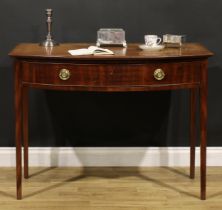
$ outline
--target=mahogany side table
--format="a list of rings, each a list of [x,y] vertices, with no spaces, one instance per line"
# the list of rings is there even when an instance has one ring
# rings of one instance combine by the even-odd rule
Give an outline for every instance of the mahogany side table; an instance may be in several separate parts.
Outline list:
[[[22,144],[24,148],[24,177],[28,179],[28,91],[30,87],[33,88],[70,91],[98,91],[103,92],[148,91],[159,91],[181,89],[190,89],[190,178],[194,178],[195,158],[195,146],[196,138],[195,119],[197,91],[199,91],[200,99],[200,148],[201,152],[200,157],[201,161],[200,174],[201,172],[200,184],[201,192],[200,196],[202,200],[206,199],[206,154],[207,132],[207,99],[208,59],[213,54],[200,44],[190,43],[185,44],[179,49],[167,48],[161,51],[152,52],[142,51],[138,48],[138,44],[129,44],[127,49],[119,48],[110,48],[114,51],[115,55],[103,56],[72,56],[68,54],[68,50],[88,47],[90,44],[64,44],[51,48],[45,48],[33,43],[24,43],[16,46],[9,55],[14,58],[15,94],[16,159],[17,199],[22,199]]]

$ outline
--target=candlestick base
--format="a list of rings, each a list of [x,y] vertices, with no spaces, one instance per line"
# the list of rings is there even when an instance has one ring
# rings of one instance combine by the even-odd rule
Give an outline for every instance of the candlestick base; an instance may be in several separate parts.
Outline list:
[[[41,46],[48,47],[53,47],[59,45],[59,43],[58,43],[53,40],[45,40],[44,42],[40,43]]]

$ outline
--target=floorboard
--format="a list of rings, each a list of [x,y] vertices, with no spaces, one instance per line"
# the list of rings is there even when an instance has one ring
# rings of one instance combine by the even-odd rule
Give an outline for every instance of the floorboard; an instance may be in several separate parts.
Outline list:
[[[106,168],[30,168],[30,178],[27,180],[23,180],[23,200],[17,201],[15,197],[15,168],[0,168],[0,210],[30,210],[34,209],[49,210],[126,210],[192,210],[203,210],[222,209],[222,167],[209,167],[207,179],[207,200],[202,202],[199,198],[199,168],[196,169],[196,178],[192,180],[188,178],[189,168],[170,168],[166,167],[146,168],[129,167],[123,168],[114,168],[116,167]]]

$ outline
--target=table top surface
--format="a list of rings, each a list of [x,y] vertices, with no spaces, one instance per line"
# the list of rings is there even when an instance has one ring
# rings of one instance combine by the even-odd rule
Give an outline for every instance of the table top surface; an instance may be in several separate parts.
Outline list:
[[[181,48],[166,48],[162,50],[158,51],[146,51],[139,49],[140,43],[128,44],[127,48],[119,47],[104,47],[113,51],[115,55],[93,55],[73,56],[68,53],[68,50],[71,50],[83,48],[87,48],[95,44],[87,43],[64,43],[59,45],[52,48],[48,47],[48,48],[41,46],[36,43],[21,43],[16,46],[9,54],[10,56],[18,58],[25,58],[56,59],[91,60],[118,60],[131,59],[129,60],[138,59],[143,59],[150,60],[155,59],[186,58],[209,57],[214,54],[211,52],[202,45],[197,43],[188,43],[184,44]]]

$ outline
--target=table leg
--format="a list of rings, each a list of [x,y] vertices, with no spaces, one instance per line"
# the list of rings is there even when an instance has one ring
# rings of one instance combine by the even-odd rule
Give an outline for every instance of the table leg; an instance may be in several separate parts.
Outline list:
[[[207,135],[207,96],[208,92],[207,87],[207,61],[201,72],[201,76],[200,95],[200,139],[200,155],[201,165],[200,169],[201,183],[201,199],[204,200],[206,199],[206,155]]]
[[[29,113],[28,106],[28,95],[29,91],[28,87],[23,87],[23,105],[22,103],[23,109],[23,139],[24,155],[24,178],[28,179],[27,178],[29,177],[28,168],[28,146],[29,148],[28,141],[28,111]]]
[[[22,147],[21,143],[22,135],[22,85],[20,81],[20,66],[19,62],[16,62],[15,65],[15,130],[16,150],[16,184],[17,196],[17,200],[22,199],[22,159],[21,161]]]
[[[191,89],[190,92],[190,178],[193,179],[194,179],[195,175],[195,155],[196,137],[196,108],[197,104],[196,97],[197,94],[196,93],[197,90],[195,89]]]

